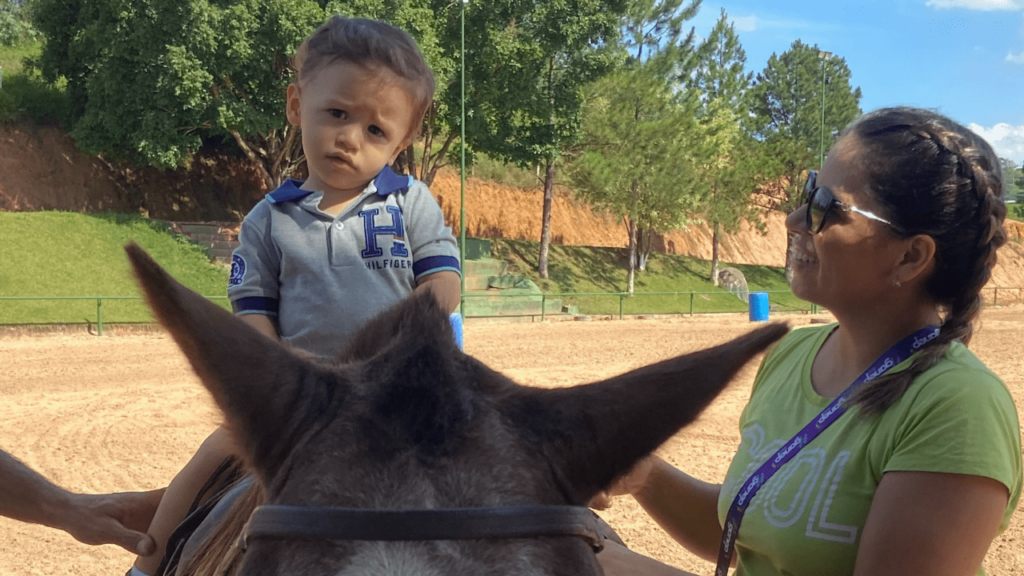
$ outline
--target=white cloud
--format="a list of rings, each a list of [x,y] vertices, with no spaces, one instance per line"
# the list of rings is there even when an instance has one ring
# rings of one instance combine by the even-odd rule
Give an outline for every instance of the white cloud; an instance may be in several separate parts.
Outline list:
[[[1013,126],[1007,123],[1000,123],[990,128],[986,128],[977,124],[969,123],[968,128],[987,140],[1000,158],[1009,158],[1019,165],[1024,162],[1024,125],[1018,126]]]
[[[1024,64],[1024,51],[1019,54],[1008,53],[1006,57],[1006,61],[1013,63],[1020,64]]]
[[[732,22],[736,30],[742,32],[750,32],[756,30],[757,24],[757,17],[752,15],[750,16],[737,18],[733,18]]]
[[[1024,0],[929,0],[925,5],[940,9],[957,8],[963,8],[973,10],[991,11],[998,10],[1017,10],[1024,9]]]

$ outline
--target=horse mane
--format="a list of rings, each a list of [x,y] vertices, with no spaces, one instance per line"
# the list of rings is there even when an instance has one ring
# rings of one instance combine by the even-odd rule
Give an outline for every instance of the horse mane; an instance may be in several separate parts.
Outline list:
[[[217,530],[200,544],[194,553],[179,567],[175,576],[232,576],[236,571],[241,561],[241,550],[238,546],[244,526],[255,509],[266,501],[265,494],[260,482],[252,482],[234,501],[225,515]]]

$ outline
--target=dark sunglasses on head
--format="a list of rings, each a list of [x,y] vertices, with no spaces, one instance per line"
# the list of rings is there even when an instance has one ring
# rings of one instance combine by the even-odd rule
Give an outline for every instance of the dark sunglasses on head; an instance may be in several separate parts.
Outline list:
[[[840,201],[836,198],[832,190],[827,187],[816,185],[817,171],[811,170],[804,188],[805,201],[807,205],[806,216],[806,223],[808,231],[812,234],[817,234],[822,230],[830,213],[835,210],[860,214],[870,219],[881,222],[899,231],[899,227],[889,221],[870,212]]]

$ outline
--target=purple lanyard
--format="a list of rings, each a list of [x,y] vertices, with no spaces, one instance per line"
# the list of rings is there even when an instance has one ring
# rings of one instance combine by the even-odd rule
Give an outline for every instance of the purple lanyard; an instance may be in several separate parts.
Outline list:
[[[861,384],[876,378],[903,361],[938,335],[939,327],[926,327],[902,339],[880,357],[859,377],[837,397],[814,419],[806,425],[789,441],[777,451],[744,482],[729,509],[724,526],[715,574],[717,576],[726,576],[734,550],[739,527],[747,506],[756,494],[779,469],[846,412],[846,402]]]

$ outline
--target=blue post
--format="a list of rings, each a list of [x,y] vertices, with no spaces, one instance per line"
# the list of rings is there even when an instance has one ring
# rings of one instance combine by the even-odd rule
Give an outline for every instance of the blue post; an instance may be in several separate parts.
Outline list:
[[[464,349],[463,322],[463,316],[458,312],[454,312],[449,316],[450,323],[452,327],[455,340],[460,350]]]
[[[752,322],[764,322],[769,320],[769,300],[767,292],[752,292],[748,294],[749,304],[749,320]]]

